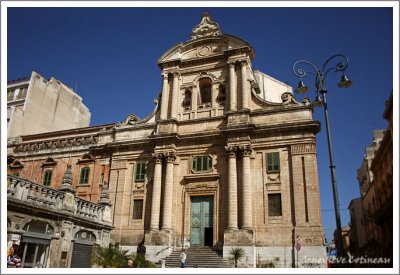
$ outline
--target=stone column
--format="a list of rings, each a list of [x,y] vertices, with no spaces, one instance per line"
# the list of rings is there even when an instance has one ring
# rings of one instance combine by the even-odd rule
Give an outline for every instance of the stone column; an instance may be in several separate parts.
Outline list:
[[[172,104],[171,109],[171,118],[177,118],[177,103],[179,87],[179,74],[174,72],[173,81],[172,97],[171,104]]]
[[[247,78],[247,66],[246,68],[247,63],[246,61],[242,61],[241,64],[241,73],[242,99],[242,109],[248,109],[249,107],[249,98]]]
[[[253,227],[252,224],[252,187],[251,182],[252,182],[251,178],[250,155],[251,157],[252,149],[251,144],[241,146],[242,154],[243,158],[242,159],[242,203],[243,208],[241,214],[242,212],[242,229],[250,229]]]
[[[226,148],[228,156],[228,229],[233,230],[238,230],[238,218],[237,195],[237,177],[236,158],[237,146],[228,145]]]
[[[175,152],[169,152],[166,154],[167,160],[166,172],[165,183],[164,206],[163,213],[162,222],[163,220],[162,229],[163,230],[171,230],[172,228],[171,224],[172,218],[172,206],[173,188],[174,166],[174,162],[176,158]]]
[[[230,89],[229,87],[230,95],[230,111],[234,111],[237,110],[237,98],[236,83],[235,68],[235,64],[234,62],[230,62],[229,65],[229,81]]]
[[[166,73],[161,75],[163,76],[163,79],[162,93],[161,102],[161,110],[160,119],[162,120],[167,119],[168,107],[168,93],[169,95],[168,88],[169,88],[168,81],[168,74]]]
[[[150,230],[159,230],[160,207],[161,196],[161,192],[162,170],[162,156],[164,156],[160,153],[154,153],[153,156],[155,164],[153,180],[152,200],[151,209],[151,215]]]

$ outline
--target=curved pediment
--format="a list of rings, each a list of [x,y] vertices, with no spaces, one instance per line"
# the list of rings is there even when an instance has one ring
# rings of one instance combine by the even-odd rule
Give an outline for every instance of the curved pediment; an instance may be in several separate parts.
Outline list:
[[[253,50],[249,44],[245,41],[239,38],[232,35],[226,34],[221,35],[203,38],[189,41],[184,44],[180,43],[170,49],[166,52],[159,58],[158,63],[160,64],[173,61],[182,61],[195,59],[199,59],[209,57],[217,55],[221,55],[230,50],[247,48],[251,52],[250,56],[253,57],[254,55]]]

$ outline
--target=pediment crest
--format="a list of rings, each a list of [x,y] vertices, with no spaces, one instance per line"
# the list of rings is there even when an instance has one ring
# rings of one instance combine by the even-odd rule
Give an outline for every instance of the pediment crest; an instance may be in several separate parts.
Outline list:
[[[200,23],[196,26],[194,27],[192,31],[191,40],[198,39],[206,37],[221,35],[221,32],[218,24],[212,20],[210,15],[207,12],[202,14],[202,18]]]

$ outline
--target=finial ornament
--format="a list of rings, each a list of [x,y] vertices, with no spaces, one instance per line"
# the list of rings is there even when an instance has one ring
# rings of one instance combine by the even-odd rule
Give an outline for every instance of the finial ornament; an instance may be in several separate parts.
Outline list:
[[[75,193],[75,191],[73,187],[72,186],[72,167],[70,163],[69,165],[68,163],[67,168],[62,179],[62,183],[58,190],[73,193]]]
[[[221,32],[218,24],[212,20],[210,15],[206,12],[202,14],[202,18],[200,23],[196,26],[194,27],[192,31],[191,40],[199,39],[201,38],[215,36],[221,35]]]

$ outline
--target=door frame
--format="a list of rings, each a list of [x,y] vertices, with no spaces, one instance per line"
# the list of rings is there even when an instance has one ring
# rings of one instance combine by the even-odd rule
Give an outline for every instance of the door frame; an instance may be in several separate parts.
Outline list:
[[[213,197],[213,247],[217,244],[220,238],[219,219],[220,192],[219,179],[219,174],[209,174],[204,176],[203,175],[204,179],[200,179],[199,175],[196,175],[196,177],[185,177],[185,181],[183,201],[182,216],[182,227],[181,232],[183,232],[181,240],[183,244],[185,240],[190,240],[191,220],[191,197],[196,196],[206,196]]]

